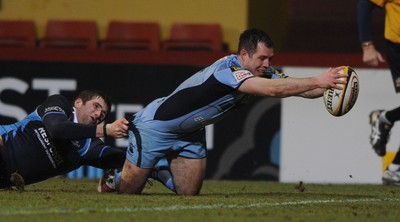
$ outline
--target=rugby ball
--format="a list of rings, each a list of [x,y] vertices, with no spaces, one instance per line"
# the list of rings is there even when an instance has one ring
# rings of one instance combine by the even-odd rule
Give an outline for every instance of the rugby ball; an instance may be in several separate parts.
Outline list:
[[[359,91],[359,80],[358,76],[354,70],[351,67],[347,66],[339,73],[344,73],[349,75],[344,79],[347,79],[345,84],[337,84],[343,86],[343,90],[332,89],[334,88],[328,88],[324,90],[323,97],[325,106],[328,112],[334,116],[340,116],[344,115],[350,111],[356,103]]]

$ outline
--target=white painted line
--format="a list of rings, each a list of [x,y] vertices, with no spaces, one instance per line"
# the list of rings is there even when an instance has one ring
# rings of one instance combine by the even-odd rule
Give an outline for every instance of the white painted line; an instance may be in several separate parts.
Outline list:
[[[76,210],[57,208],[43,210],[27,209],[16,209],[8,210],[0,209],[0,216],[25,215],[55,214],[80,214],[98,212],[120,213],[143,212],[150,212],[155,211],[162,212],[169,211],[192,210],[197,210],[218,209],[225,208],[229,209],[252,208],[274,207],[279,206],[309,205],[327,204],[334,203],[359,203],[382,202],[400,202],[400,199],[394,198],[360,198],[358,199],[347,199],[309,200],[298,201],[278,202],[273,203],[269,202],[264,202],[241,204],[223,204],[201,205],[194,205],[190,206],[182,205],[177,205],[162,207],[141,207],[137,208],[133,207],[113,208],[84,208]]]

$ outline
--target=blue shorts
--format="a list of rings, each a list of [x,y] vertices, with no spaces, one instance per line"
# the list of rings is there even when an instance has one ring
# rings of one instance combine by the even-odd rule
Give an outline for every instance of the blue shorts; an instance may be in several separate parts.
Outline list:
[[[205,135],[205,129],[201,129],[194,132],[181,134],[161,132],[146,126],[146,123],[141,122],[140,118],[136,118],[130,122],[129,130],[128,134],[129,138],[129,144],[126,157],[131,163],[141,168],[148,169],[152,169],[159,160],[165,158],[167,155],[172,153],[187,158],[198,159],[205,158],[207,155]]]

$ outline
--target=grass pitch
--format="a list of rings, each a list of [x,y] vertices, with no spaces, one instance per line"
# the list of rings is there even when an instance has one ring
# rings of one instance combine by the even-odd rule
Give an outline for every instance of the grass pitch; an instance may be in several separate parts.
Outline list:
[[[71,180],[63,178],[56,178],[36,184],[27,186],[24,192],[13,190],[0,190],[0,221],[83,221],[87,222],[110,221],[170,221],[174,222],[181,221],[225,221],[336,221],[398,221],[400,217],[400,187],[394,186],[372,185],[337,185],[293,184],[270,182],[232,181],[205,181],[201,195],[194,197],[177,196],[166,189],[159,182],[154,182],[153,186],[147,186],[142,195],[131,195],[101,194],[96,191],[98,181],[88,180]]]

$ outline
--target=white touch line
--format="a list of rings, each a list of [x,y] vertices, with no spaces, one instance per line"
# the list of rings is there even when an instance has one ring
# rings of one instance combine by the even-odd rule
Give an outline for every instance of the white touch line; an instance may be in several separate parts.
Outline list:
[[[25,215],[54,214],[79,214],[96,212],[123,213],[140,212],[159,211],[163,212],[168,211],[191,210],[208,209],[227,208],[231,209],[272,207],[279,206],[309,205],[316,204],[343,203],[357,203],[380,202],[400,202],[400,199],[394,198],[360,198],[358,199],[349,199],[339,200],[335,199],[323,200],[307,200],[299,201],[277,202],[273,203],[267,202],[252,203],[242,204],[224,204],[202,205],[195,205],[191,206],[181,205],[177,205],[162,207],[141,207],[137,208],[133,207],[113,208],[84,208],[77,210],[65,209],[57,208],[42,210],[34,210],[36,209],[28,210],[21,209],[3,210],[0,209],[0,216]]]

